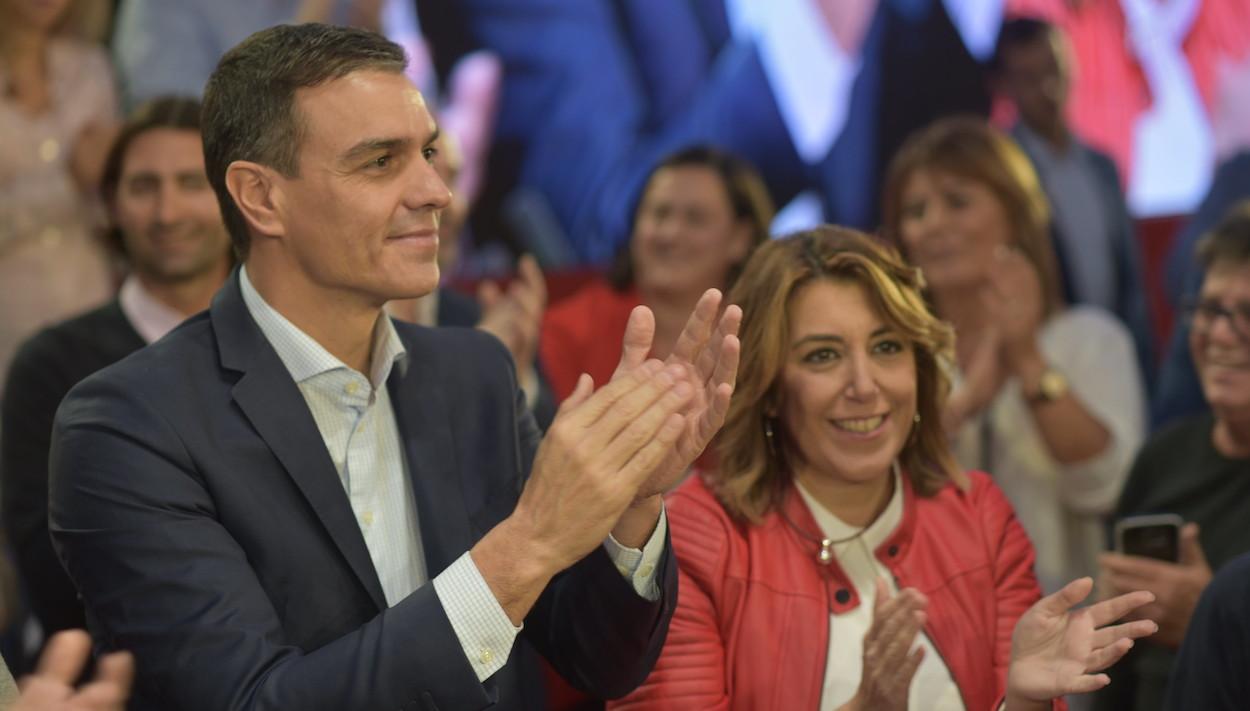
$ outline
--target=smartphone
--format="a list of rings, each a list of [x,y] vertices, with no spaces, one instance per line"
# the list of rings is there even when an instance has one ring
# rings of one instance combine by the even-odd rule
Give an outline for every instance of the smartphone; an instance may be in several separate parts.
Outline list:
[[[1179,562],[1179,538],[1183,520],[1178,514],[1156,514],[1127,517],[1115,523],[1115,539],[1117,552],[1129,555],[1146,557],[1171,562]]]

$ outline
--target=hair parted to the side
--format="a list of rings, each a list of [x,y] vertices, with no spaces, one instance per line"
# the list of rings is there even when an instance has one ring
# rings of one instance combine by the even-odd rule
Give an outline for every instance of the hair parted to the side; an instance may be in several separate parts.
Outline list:
[[[901,226],[904,214],[903,193],[912,177],[920,172],[953,176],[980,183],[987,187],[1001,204],[1010,224],[1010,243],[1026,257],[1038,273],[1043,292],[1044,316],[1048,318],[1061,310],[1064,303],[1062,283],[1050,235],[1050,208],[1039,179],[1028,158],[1013,140],[988,124],[983,118],[967,116],[941,119],[909,137],[892,160],[888,171],[882,198],[883,210],[882,231],[887,240],[907,256],[901,237]]]
[[[780,378],[790,349],[789,314],[797,293],[811,283],[822,280],[859,284],[882,318],[912,344],[916,361],[918,423],[897,458],[920,496],[934,496],[949,480],[966,487],[968,479],[953,459],[940,419],[951,386],[947,370],[952,357],[954,337],[951,327],[932,315],[922,295],[923,282],[918,270],[905,263],[897,251],[858,231],[827,225],[772,241],[759,248],[747,263],[727,301],[740,305],[744,314],[740,329],[741,357],[736,386],[725,423],[716,440],[720,468],[709,475],[709,482],[727,511],[741,520],[757,523],[780,501],[793,476],[787,465],[789,454],[781,422],[774,422],[776,446],[771,448],[763,429],[769,412],[779,410]]]
[[[1199,241],[1196,252],[1199,264],[1206,272],[1216,265],[1243,266],[1250,264],[1250,200],[1245,200],[1233,206],[1219,223]]]
[[[669,155],[659,162],[648,176],[634,209],[635,221],[645,193],[657,174],[666,169],[681,167],[703,167],[714,173],[721,181],[736,221],[747,221],[750,231],[750,249],[747,254],[748,258],[751,250],[768,240],[770,226],[775,213],[775,206],[764,182],[754,167],[746,160],[716,147],[699,145],[683,149]],[[629,241],[626,241],[615,257],[610,275],[610,281],[617,290],[625,290],[633,285],[634,275]],[[716,286],[726,290],[732,286],[741,270],[742,264],[731,269],[725,284]]]
[[[226,170],[232,162],[242,160],[265,165],[287,176],[296,176],[304,123],[295,106],[296,92],[364,70],[402,73],[407,65],[403,48],[380,35],[359,29],[310,23],[297,25],[280,25],[256,32],[224,55],[206,85],[203,100],[202,129],[208,181],[213,186],[238,259],[246,260],[251,241],[245,219],[225,186]]]

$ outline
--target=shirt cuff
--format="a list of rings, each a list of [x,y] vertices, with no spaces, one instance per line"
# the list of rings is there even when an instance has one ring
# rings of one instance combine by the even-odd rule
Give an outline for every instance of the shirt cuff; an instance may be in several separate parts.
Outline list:
[[[470,553],[466,552],[433,580],[435,591],[467,658],[481,683],[505,665],[516,637],[522,628],[514,626],[500,605],[472,559]]]
[[[660,590],[656,581],[660,560],[664,552],[667,533],[666,510],[662,507],[659,519],[653,534],[641,550],[622,545],[610,534],[603,544],[604,548],[611,560],[623,577],[630,581],[639,596],[649,601],[657,601],[660,596]]]

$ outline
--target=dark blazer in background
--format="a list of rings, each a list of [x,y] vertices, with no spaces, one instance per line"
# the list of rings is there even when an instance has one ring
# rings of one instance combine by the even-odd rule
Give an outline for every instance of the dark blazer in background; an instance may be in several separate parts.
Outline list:
[[[39,332],[20,347],[9,369],[0,423],[0,475],[2,479],[3,505],[0,511],[9,541],[14,549],[18,571],[29,596],[30,607],[47,635],[65,629],[85,627],[84,613],[76,591],[52,549],[48,528],[48,463],[54,417],[59,404],[72,387],[91,374],[118,361],[146,345],[123,312],[117,300]]]
[[[455,290],[441,287],[438,292],[436,322],[439,327],[455,327],[474,328],[482,319],[482,309],[476,300]],[[530,409],[540,429],[545,432],[554,418],[558,405],[541,363],[536,359],[534,366],[537,383],[536,400]]]
[[[389,609],[344,489],[300,390],[245,308],[236,271],[207,312],[189,320],[166,338],[79,384],[63,402],[53,436],[50,526],[56,550],[84,597],[89,627],[99,648],[132,650],[139,668],[132,708],[170,711],[412,709],[541,709],[542,684],[531,651],[536,648],[577,685],[603,697],[624,694],[646,677],[661,648],[675,602],[677,574],[671,548],[658,574],[662,597],[655,603],[640,598],[600,547],[552,581],[528,617],[507,665],[480,684],[430,583]],[[435,577],[513,510],[538,444],[539,432],[518,393],[509,357],[498,341],[473,329],[431,329],[395,323],[409,356],[387,381],[412,482],[428,575]]]
[[[1144,383],[1149,394],[1158,365],[1154,355],[1154,336],[1149,312],[1141,251],[1133,221],[1129,213],[1116,166],[1109,156],[1083,143],[1080,147],[1085,151],[1098,186],[1098,197],[1109,220],[1108,240],[1113,251],[1109,260],[1113,269],[1115,303],[1112,311],[1129,330],[1133,338]],[[1071,301],[1080,301],[1073,292],[1070,263],[1081,258],[1081,254],[1071,254],[1060,234],[1058,222],[1052,220],[1053,240],[1066,293]],[[1038,160],[1031,150],[1029,142],[1021,139],[1019,130],[1013,132],[1017,144],[1029,158],[1036,169]]]

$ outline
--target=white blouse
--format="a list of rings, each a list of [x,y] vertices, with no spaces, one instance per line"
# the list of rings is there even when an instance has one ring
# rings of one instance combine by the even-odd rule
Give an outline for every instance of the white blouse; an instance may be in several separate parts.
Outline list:
[[[900,524],[903,513],[903,495],[897,471],[894,475],[894,492],[885,510],[858,538],[833,546],[833,552],[860,597],[861,603],[854,609],[840,615],[830,614],[829,648],[820,711],[833,711],[853,697],[861,682],[863,640],[871,624],[875,593],[875,578],[880,577],[886,581],[892,593],[897,595],[897,585],[890,571],[870,553],[885,542]],[[910,686],[908,708],[912,711],[965,711],[962,697],[947,667],[930,640],[922,631],[915,644],[924,648],[924,657]],[[826,509],[799,483],[798,489],[825,537],[836,540],[853,536],[861,529],[847,524]]]
[[[1046,361],[1068,379],[1071,392],[1110,433],[1110,443],[1103,452],[1086,461],[1064,465],[1053,459],[1016,380],[1008,380],[987,409],[964,425],[953,442],[957,461],[964,469],[979,469],[990,473],[1011,502],[1037,553],[1036,572],[1044,594],[1051,594],[1073,579],[1098,573],[1096,556],[1106,548],[1105,516],[1113,509],[1144,434],[1145,396],[1132,340],[1126,328],[1110,314],[1090,306],[1073,307],[1047,321],[1039,333],[1039,345]]]

